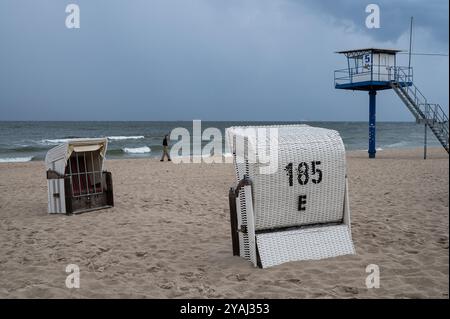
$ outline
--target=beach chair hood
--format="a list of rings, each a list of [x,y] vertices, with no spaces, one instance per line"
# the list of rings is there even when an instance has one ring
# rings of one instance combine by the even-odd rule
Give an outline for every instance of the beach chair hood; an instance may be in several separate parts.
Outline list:
[[[107,138],[87,138],[81,139],[70,139],[48,151],[45,158],[45,162],[47,170],[52,170],[62,175],[65,173],[67,162],[73,152],[77,153],[99,151],[101,158],[101,164],[103,170],[103,160],[106,154],[108,141]]]

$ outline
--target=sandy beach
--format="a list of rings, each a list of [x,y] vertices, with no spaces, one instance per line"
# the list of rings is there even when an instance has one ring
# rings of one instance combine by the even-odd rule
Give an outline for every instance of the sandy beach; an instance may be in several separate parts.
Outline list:
[[[228,189],[234,182],[233,166],[229,164],[175,164],[151,159],[107,160],[106,165],[113,175],[115,200],[115,208],[76,215],[48,215],[47,210],[47,189],[43,162],[0,163],[0,298],[448,298],[449,268],[448,154],[442,149],[429,149],[429,160],[423,161],[422,150],[386,150],[378,152],[376,160],[368,160],[366,152],[348,152],[348,170],[352,219],[352,231],[356,254],[318,261],[301,261],[288,263],[268,269],[257,269],[241,258],[232,256],[228,204]],[[81,288],[68,290],[65,285],[67,264],[77,264],[80,268]],[[366,289],[366,266],[370,264],[377,264],[381,270],[380,289]]]

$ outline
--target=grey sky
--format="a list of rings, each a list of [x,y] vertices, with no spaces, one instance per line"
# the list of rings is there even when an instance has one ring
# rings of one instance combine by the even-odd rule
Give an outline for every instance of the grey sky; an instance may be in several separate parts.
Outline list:
[[[411,0],[407,1],[391,0],[365,1],[345,0],[336,0],[332,1],[308,1],[309,5],[317,10],[317,12],[324,12],[329,14],[337,19],[336,23],[344,26],[346,21],[350,20],[363,32],[365,28],[364,22],[367,16],[364,8],[370,3],[376,3],[381,9],[382,28],[371,30],[368,34],[376,39],[384,41],[393,40],[399,37],[405,32],[409,32],[409,25],[408,21],[411,16],[416,17],[415,26],[421,28],[428,29],[432,36],[437,40],[447,44],[449,33],[448,1],[436,0]]]
[[[373,46],[407,49],[409,18],[412,14],[416,20],[414,52],[448,52],[448,1],[349,1],[239,0],[136,0],[130,1],[108,0],[1,0],[0,5],[0,120],[324,120],[366,120],[368,115],[368,98],[367,93],[335,90],[333,86],[333,70],[346,67],[346,59],[332,52],[342,49]],[[416,83],[430,100],[448,109],[448,57],[434,57],[414,56],[413,61]],[[413,120],[394,92],[386,91],[378,95],[378,120]],[[365,29],[365,6],[372,2],[381,6],[381,30]],[[71,31],[65,27],[65,6],[70,3],[79,4],[81,11],[81,29]],[[398,63],[405,65],[408,57],[402,54]]]

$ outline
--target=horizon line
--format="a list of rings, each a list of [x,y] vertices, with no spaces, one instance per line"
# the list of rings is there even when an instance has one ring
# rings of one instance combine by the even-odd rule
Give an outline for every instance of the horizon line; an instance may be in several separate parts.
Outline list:
[[[296,123],[303,122],[301,123],[312,122],[318,122],[341,123],[346,123],[350,122],[357,123],[365,123],[369,120],[300,120],[296,121],[292,120],[210,120],[194,119],[189,120],[0,120],[0,123],[5,122],[190,122],[194,121],[199,120],[203,122],[267,122],[282,123],[280,122]],[[385,122],[390,123],[416,123],[415,120],[406,121],[408,120],[378,120],[377,123],[381,123]]]

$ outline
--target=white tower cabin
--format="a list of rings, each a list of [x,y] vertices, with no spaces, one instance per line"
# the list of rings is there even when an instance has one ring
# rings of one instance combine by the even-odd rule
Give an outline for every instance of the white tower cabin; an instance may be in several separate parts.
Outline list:
[[[341,51],[335,53],[346,55],[347,61],[347,68],[335,71],[335,88],[340,89],[361,90],[365,91],[376,90],[391,89],[390,82],[394,78],[397,67],[396,55],[401,50],[389,49],[368,48],[364,49],[360,49]],[[404,67],[400,67],[402,71],[408,74],[407,82],[412,82],[412,68]]]

